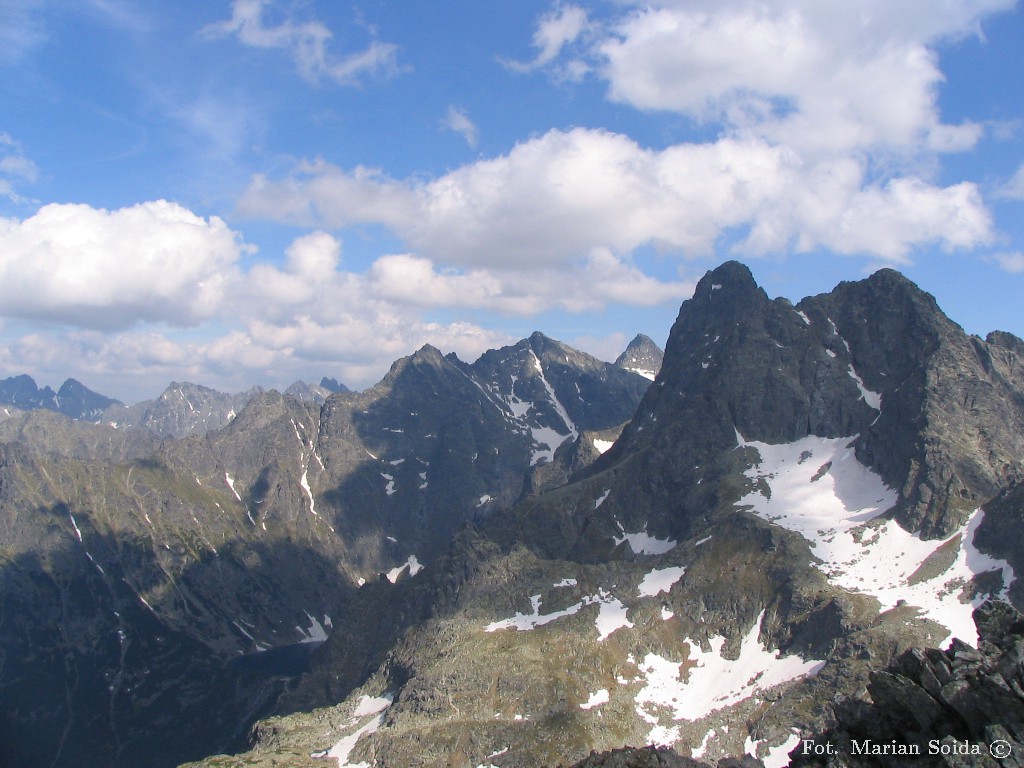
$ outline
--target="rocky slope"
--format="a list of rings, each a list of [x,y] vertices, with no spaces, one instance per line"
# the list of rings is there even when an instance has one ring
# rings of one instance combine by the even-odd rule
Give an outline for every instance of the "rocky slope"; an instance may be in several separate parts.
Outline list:
[[[930,768],[1023,766],[1024,758],[1024,617],[1009,605],[991,601],[976,609],[975,616],[980,641],[977,650],[955,640],[947,650],[915,648],[904,652],[885,669],[871,673],[869,685],[856,696],[835,703],[836,724],[791,752],[793,767],[808,768],[820,766],[848,766],[852,768]]]
[[[851,695],[867,685],[870,673],[909,647],[944,644],[951,635],[977,644],[970,611],[988,595],[1017,600],[1016,576],[1006,548],[1021,535],[1014,482],[1024,467],[1021,343],[1008,335],[969,338],[911,283],[890,269],[796,304],[766,296],[742,265],[730,262],[708,274],[679,311],[660,372],[614,446],[576,472],[572,481],[470,522],[447,551],[418,574],[358,590],[302,681],[281,700],[278,716],[258,725],[252,752],[205,761],[212,765],[321,765],[328,756],[339,764],[511,766],[569,763],[624,744],[662,744],[704,761],[746,752],[781,766],[801,734],[820,730],[835,719],[834,693]]]
[[[258,387],[246,392],[232,394],[222,393],[207,387],[187,382],[172,382],[158,398],[139,402],[130,406],[119,404],[107,408],[98,419],[103,423],[123,429],[145,429],[161,437],[171,437],[178,438],[201,434],[224,427],[240,412],[251,399],[263,391]]]
[[[148,429],[125,429],[73,421],[43,410],[14,415],[0,422],[0,729],[0,765],[164,766],[236,746],[248,723],[267,708],[343,614],[350,625],[361,608],[349,606],[359,584],[386,591],[446,550],[452,533],[467,520],[485,518],[522,496],[534,474],[562,443],[622,419],[635,408],[647,382],[538,335],[505,351],[480,370],[428,347],[397,363],[383,381],[366,393],[333,393],[322,405],[273,392],[255,392],[223,428],[209,429],[217,397],[192,385],[176,385],[136,414]],[[160,438],[181,431],[195,431],[189,438]],[[562,403],[565,392],[579,394],[575,403]]]

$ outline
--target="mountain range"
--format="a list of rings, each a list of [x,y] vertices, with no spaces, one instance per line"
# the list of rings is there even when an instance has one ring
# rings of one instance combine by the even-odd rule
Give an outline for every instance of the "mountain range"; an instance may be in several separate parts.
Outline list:
[[[315,397],[254,390],[229,421],[134,416],[129,428],[75,421],[41,409],[0,420],[0,760],[6,765],[172,765],[201,758],[203,766],[531,766],[575,763],[596,751],[650,743],[708,763],[745,754],[780,767],[803,738],[856,730],[882,690],[878,674],[912,647],[984,646],[971,614],[988,597],[1021,607],[1024,560],[1024,342],[1006,333],[969,337],[908,279],[889,269],[795,304],[766,296],[743,265],[731,261],[708,273],[681,307],[663,353],[641,336],[611,365],[538,334],[468,364],[428,346],[397,362],[376,387]],[[200,400],[172,384],[166,412]]]
[[[172,384],[158,400],[131,406],[111,405],[96,422],[69,419],[44,407],[10,415],[0,422],[0,754],[5,765],[169,765],[240,744],[250,720],[273,703],[288,678],[306,662],[361,585],[413,574],[444,550],[461,524],[505,508],[598,454],[601,436],[610,444],[650,382],[538,334],[468,365],[429,346],[396,363],[380,383],[362,394],[339,390],[322,398],[261,390],[230,397],[192,384]]]

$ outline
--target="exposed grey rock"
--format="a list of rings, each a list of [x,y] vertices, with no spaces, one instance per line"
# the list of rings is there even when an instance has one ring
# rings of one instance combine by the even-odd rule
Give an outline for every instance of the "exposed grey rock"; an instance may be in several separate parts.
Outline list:
[[[885,269],[858,283],[842,283],[830,294],[809,299],[800,305],[817,324],[826,326],[850,347],[850,359],[868,389],[881,393],[882,407],[877,419],[863,429],[857,457],[877,469],[900,494],[898,517],[903,525],[928,537],[943,537],[956,529],[970,512],[1024,475],[1024,342],[1005,333],[992,333],[987,341],[968,336],[939,310],[933,298],[894,270]]]

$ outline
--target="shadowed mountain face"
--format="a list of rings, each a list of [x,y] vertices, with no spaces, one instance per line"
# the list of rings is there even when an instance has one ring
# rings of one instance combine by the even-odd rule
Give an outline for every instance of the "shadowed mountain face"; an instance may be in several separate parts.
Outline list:
[[[779,766],[796,741],[833,721],[835,702],[863,690],[876,670],[908,647],[978,641],[970,611],[987,596],[1020,601],[1012,542],[1021,538],[1020,500],[1014,483],[1024,468],[1022,343],[1006,334],[970,338],[940,312],[931,298],[891,269],[794,304],[765,296],[744,266],[730,262],[707,274],[681,310],[667,342],[663,366],[615,445],[567,483],[472,520],[422,573],[357,591],[301,681],[280,700],[279,715],[258,725],[255,750],[207,765],[270,765],[286,757],[293,765],[323,765],[311,753],[335,756],[340,764],[518,766],[569,764],[625,744],[662,744],[712,763],[725,755],[753,754]],[[522,395],[501,394],[513,414]],[[558,424],[530,424],[531,434]]]
[[[351,632],[372,620],[349,606],[360,585],[384,593],[447,549],[457,527],[513,505],[562,444],[585,443],[589,429],[617,426],[634,410],[648,382],[539,335],[501,353],[505,359],[487,367],[486,374],[428,347],[399,362],[382,382],[366,393],[333,393],[326,401],[253,390],[234,414],[218,392],[174,383],[158,400],[120,412],[145,430],[74,421],[41,409],[0,420],[0,757],[3,766],[170,766],[220,750],[238,749],[251,722],[274,704],[285,683],[309,663],[309,649],[321,642],[345,614]],[[181,440],[159,436],[192,433]]]

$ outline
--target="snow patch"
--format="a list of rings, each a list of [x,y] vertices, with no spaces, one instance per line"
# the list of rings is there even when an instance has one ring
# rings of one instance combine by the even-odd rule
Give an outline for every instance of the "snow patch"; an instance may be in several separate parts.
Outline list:
[[[691,758],[698,760],[703,757],[707,749],[709,742],[716,734],[716,730],[712,727],[704,736],[700,745],[697,747],[691,750]]]
[[[654,381],[656,377],[656,373],[651,370],[634,367],[626,367],[625,370],[635,373],[649,380]]]
[[[349,763],[349,755],[363,736],[376,732],[383,723],[388,709],[395,698],[393,693],[388,693],[381,697],[375,697],[363,696],[353,713],[353,717],[348,726],[350,728],[358,724],[360,720],[368,716],[373,717],[356,730],[340,739],[326,754],[320,753],[314,753],[318,757],[325,757],[337,759],[338,768],[369,768],[370,764],[364,761],[357,763]]]
[[[401,565],[391,569],[386,575],[387,579],[392,583],[396,583],[401,573],[407,569],[410,577],[414,576],[423,569],[423,565],[419,563],[416,555],[410,555],[406,562]]]
[[[626,533],[620,523],[619,528],[623,536],[613,538],[617,547],[627,541],[635,554],[653,555],[664,554],[677,546],[679,542],[669,539],[658,539],[648,534],[645,523],[643,530],[635,533]]]
[[[785,768],[785,766],[790,765],[790,753],[795,750],[800,742],[800,733],[791,733],[790,736],[781,743],[774,746],[769,746],[768,750],[768,754],[761,758],[761,762],[765,764],[765,768]],[[758,746],[766,742],[764,740],[756,742],[754,752],[747,752],[757,758],[757,750]]]
[[[615,441],[611,441],[595,438],[592,441],[595,448],[602,454],[612,447]]]
[[[310,622],[310,626],[304,629],[297,625],[295,628],[303,637],[299,643],[322,642],[327,640],[327,633],[323,625],[313,616],[308,612],[304,612]],[[324,616],[329,625],[330,623],[329,617]]]
[[[80,543],[83,543],[83,539],[82,534],[73,515],[69,511],[69,517],[77,538]]]
[[[518,631],[528,631],[547,624],[564,617],[576,614],[584,607],[595,604],[599,605],[599,611],[594,623],[599,635],[599,641],[603,641],[618,629],[634,626],[627,618],[627,608],[620,601],[602,588],[597,595],[590,595],[565,609],[547,614],[539,614],[541,598],[540,594],[531,596],[531,610],[529,614],[517,612],[513,617],[494,622],[486,626],[484,631],[488,633],[505,629],[514,629]]]
[[[627,619],[627,609],[621,601],[603,590],[600,590],[596,600],[600,607],[598,616],[594,622],[599,634],[599,641],[603,641],[618,629],[623,628],[631,628],[635,626]]]
[[[741,642],[739,657],[735,660],[724,659],[721,653],[727,639],[721,635],[710,638],[710,651],[702,651],[696,641],[689,640],[690,654],[686,679],[680,679],[683,663],[670,661],[654,653],[648,653],[638,666],[646,684],[635,698],[638,714],[653,725],[659,723],[657,712],[661,706],[671,711],[673,720],[699,721],[712,712],[735,704],[762,690],[808,675],[816,674],[824,665],[824,661],[803,659],[798,656],[786,656],[766,650],[758,640],[763,611]]]
[[[551,462],[558,447],[571,436],[563,435],[553,428],[547,427],[530,427],[531,438],[538,447],[534,451],[531,459],[530,466],[535,466],[542,461]]]
[[[596,509],[601,506],[602,503],[606,500],[610,493],[612,489],[608,489],[603,492],[601,496],[595,500],[595,504],[594,508]]]
[[[579,705],[580,709],[589,710],[604,704],[610,700],[608,689],[599,689],[599,690],[591,694],[588,701]]]
[[[505,629],[514,629],[518,631],[528,631],[556,620],[579,612],[584,605],[582,601],[560,611],[542,615],[538,612],[540,608],[541,594],[531,595],[531,612],[527,614],[517,612],[513,617],[494,622],[486,626],[484,631],[489,633]]]
[[[1004,586],[998,596],[1006,600],[1006,591],[1016,576],[1008,563],[979,552],[972,541],[985,513],[978,508],[961,528],[943,541],[923,540],[890,520],[865,525],[894,505],[898,494],[884,484],[880,477],[857,461],[849,438],[830,439],[811,436],[789,444],[773,445],[753,441],[740,443],[757,449],[761,461],[745,474],[762,485],[739,501],[762,517],[804,536],[811,544],[820,569],[839,587],[876,597],[885,611],[903,600],[920,609],[923,616],[937,622],[963,641],[977,645],[977,632],[970,614],[985,598],[979,595],[961,603],[960,590],[977,575],[999,569]],[[929,576],[928,569],[921,567],[942,548],[949,566]]]
[[[653,597],[661,593],[670,591],[671,587],[682,578],[686,571],[686,567],[678,566],[674,566],[661,569],[655,569],[646,574],[638,586],[640,597]]]

